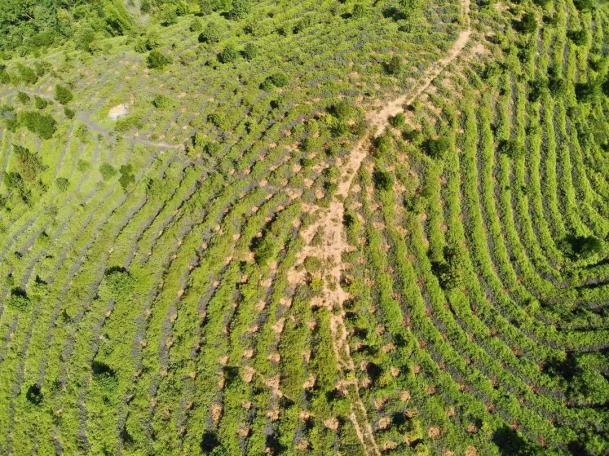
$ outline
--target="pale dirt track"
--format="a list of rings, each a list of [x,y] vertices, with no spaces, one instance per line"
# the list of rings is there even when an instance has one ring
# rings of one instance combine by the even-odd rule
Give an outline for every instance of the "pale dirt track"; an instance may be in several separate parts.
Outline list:
[[[361,139],[342,163],[337,164],[340,171],[337,189],[328,208],[307,205],[304,209],[317,215],[317,219],[303,231],[305,246],[300,253],[296,264],[301,264],[308,256],[319,257],[324,265],[324,287],[321,297],[314,304],[326,307],[332,312],[330,324],[334,351],[340,371],[354,372],[355,368],[348,344],[348,333],[345,325],[343,303],[351,297],[340,285],[342,273],[347,269],[347,265],[343,264],[342,256],[351,249],[343,229],[344,203],[354,179],[367,155],[372,139],[386,128],[391,117],[404,110],[404,106],[413,103],[426,91],[443,70],[460,56],[468,43],[472,33],[469,16],[469,0],[462,0],[462,4],[466,27],[458,36],[445,57],[433,63],[412,91],[386,103],[382,110],[369,113],[366,118],[373,134]],[[366,408],[361,400],[357,380],[342,380],[341,385],[345,392],[350,395],[352,412],[350,418],[366,454],[380,455],[380,451],[374,437],[372,427],[367,418]],[[304,272],[294,270],[289,274],[290,282],[295,284],[304,280]],[[324,240],[318,245],[312,245],[311,240],[320,229]]]

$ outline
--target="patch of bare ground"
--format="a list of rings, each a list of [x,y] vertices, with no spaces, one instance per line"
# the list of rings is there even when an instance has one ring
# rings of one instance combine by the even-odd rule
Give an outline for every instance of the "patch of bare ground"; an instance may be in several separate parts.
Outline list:
[[[288,280],[294,286],[306,279],[306,272],[302,266],[305,259],[312,256],[322,259],[324,284],[321,295],[311,304],[328,308],[331,312],[330,329],[332,333],[333,349],[339,368],[343,373],[356,371],[350,352],[347,329],[344,322],[345,311],[342,304],[351,297],[341,285],[341,280],[345,271],[349,266],[342,261],[343,254],[351,250],[343,228],[344,208],[343,202],[351,189],[353,181],[367,155],[371,142],[375,136],[388,127],[388,122],[391,117],[404,110],[404,106],[411,104],[421,97],[445,68],[461,55],[469,41],[472,33],[469,17],[469,0],[462,0],[465,22],[465,29],[461,31],[446,55],[431,66],[411,91],[384,104],[383,109],[367,114],[367,120],[373,134],[360,140],[349,154],[337,166],[341,171],[338,187],[328,207],[324,208],[316,205],[304,204],[303,211],[314,215],[315,221],[302,232],[304,247],[299,253],[294,267],[288,272]],[[380,455],[381,451],[376,443],[371,425],[367,417],[367,411],[361,399],[357,380],[346,380],[353,377],[344,375],[345,379],[341,381],[341,388],[349,394],[351,401],[351,410],[350,419],[366,454]],[[321,242],[311,242],[319,231],[321,235]],[[336,423],[328,422],[326,426],[333,428]]]

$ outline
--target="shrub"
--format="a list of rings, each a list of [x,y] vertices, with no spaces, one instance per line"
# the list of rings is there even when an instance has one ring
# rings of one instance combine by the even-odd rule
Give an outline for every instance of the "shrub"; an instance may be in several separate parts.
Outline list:
[[[20,173],[26,181],[32,182],[36,180],[39,174],[46,169],[45,165],[41,161],[37,153],[32,153],[28,148],[14,144],[13,147],[13,152],[17,159]]]
[[[175,4],[163,4],[161,8],[157,15],[159,21],[162,26],[168,26],[176,23],[178,18],[177,7]]]
[[[120,132],[125,132],[131,129],[136,128],[141,128],[142,124],[141,114],[135,114],[124,117],[118,119],[114,127],[115,131]]]
[[[584,30],[574,30],[572,31],[568,31],[567,34],[568,38],[575,44],[578,46],[582,46],[585,45],[586,41],[586,34]]]
[[[68,189],[69,185],[69,181],[67,178],[63,177],[58,177],[55,182],[57,184],[56,185],[60,191],[64,192]]]
[[[92,375],[94,382],[103,389],[108,392],[112,392],[116,387],[118,383],[115,370],[111,368],[108,364],[95,360],[91,364]]]
[[[386,73],[390,75],[397,75],[401,72],[402,68],[402,63],[401,59],[397,56],[393,56],[389,61],[384,64],[384,68]]]
[[[224,10],[228,8],[229,4],[228,0],[199,0],[199,5],[201,14],[205,15],[210,14],[216,11]]]
[[[354,5],[352,12],[352,18],[357,19],[359,19],[365,16],[366,12],[364,5],[358,3]]]
[[[239,54],[235,47],[232,45],[227,45],[218,55],[218,60],[222,63],[229,63],[234,61],[238,58]]]
[[[162,68],[171,63],[172,63],[172,59],[168,56],[155,49],[150,52],[147,58],[147,64],[149,68],[154,69],[158,69]]]
[[[575,92],[577,100],[583,102],[591,102],[595,100],[600,93],[600,86],[595,83],[576,83],[575,86]]]
[[[404,114],[400,112],[394,116],[392,116],[389,120],[390,124],[395,128],[401,128],[405,126],[405,118]]]
[[[35,96],[34,98],[34,102],[37,109],[42,110],[46,108],[48,106],[49,102],[45,99],[39,96]]]
[[[22,104],[29,104],[29,103],[31,100],[30,96],[26,93],[20,91],[17,95],[17,100]]]
[[[392,189],[393,181],[391,175],[386,171],[376,169],[373,174],[373,180],[376,188],[382,191],[387,191]]]
[[[221,30],[218,24],[214,22],[209,22],[205,28],[199,35],[198,40],[201,43],[216,43],[220,40],[221,34]]]
[[[201,32],[203,28],[203,25],[200,19],[196,18],[192,20],[189,27],[189,30],[194,33],[195,32]]]
[[[151,51],[156,48],[160,46],[160,42],[158,36],[155,34],[150,34],[147,36],[138,38],[134,47],[137,52],[143,53],[149,51]]]
[[[307,272],[311,273],[311,274],[319,272],[322,268],[322,264],[321,260],[317,257],[311,256],[307,256],[304,261],[303,264]]]
[[[558,243],[559,247],[567,257],[575,260],[580,259],[584,259],[594,254],[603,252],[603,244],[601,240],[594,236],[579,236],[569,235]]]
[[[20,63],[18,63],[17,66],[18,80],[23,83],[27,85],[31,85],[35,84],[38,80],[38,76],[34,70],[34,69]]]
[[[168,97],[164,95],[160,94],[155,97],[152,102],[153,106],[158,109],[164,110],[170,108],[173,104],[172,100]]]
[[[289,81],[288,77],[284,73],[278,72],[271,75],[266,78],[261,85],[262,90],[268,90],[274,87],[283,87],[287,85]]]
[[[382,156],[387,154],[391,152],[393,148],[393,140],[391,135],[386,132],[374,139],[375,156]]]
[[[423,144],[423,148],[427,155],[434,159],[440,159],[444,157],[450,149],[450,141],[445,136],[435,139],[430,139],[426,140]]]
[[[64,105],[68,104],[73,99],[73,95],[71,91],[66,87],[61,85],[56,85],[55,88],[55,98],[60,104]]]
[[[106,181],[113,177],[117,173],[116,169],[109,164],[108,163],[104,163],[100,166],[99,170],[101,174],[104,181]]]
[[[8,130],[13,131],[17,128],[18,124],[18,118],[14,108],[10,106],[6,105],[2,105],[0,108],[0,119]]]
[[[589,10],[593,8],[594,8],[595,4],[594,0],[574,0],[574,4],[578,10],[582,11]]]
[[[42,401],[43,400],[43,396],[41,388],[38,384],[33,384],[28,387],[26,394],[26,399],[31,403],[35,405],[39,405]]]
[[[104,274],[104,278],[105,282],[115,299],[124,298],[129,296],[133,290],[134,283],[134,279],[126,268],[118,266],[107,268]]]
[[[27,129],[36,134],[42,139],[50,139],[54,134],[57,128],[56,120],[51,115],[42,113],[35,111],[30,112],[26,112],[20,113],[18,117],[19,123],[26,127]]]
[[[518,21],[514,23],[514,28],[518,31],[522,33],[530,33],[534,32],[537,28],[537,20],[535,16],[532,12],[529,12],[524,14],[522,18]]]
[[[258,50],[256,46],[252,43],[247,43],[244,48],[242,52],[243,57],[247,60],[250,61],[254,59],[258,54]]]
[[[515,158],[522,157],[525,153],[525,147],[521,144],[515,141],[511,140],[502,140],[499,144],[498,149],[499,153],[504,154],[511,158]]]
[[[242,18],[248,14],[250,10],[250,4],[249,0],[233,0],[231,9],[229,10],[227,15],[229,18],[234,20]]]
[[[86,160],[82,159],[79,159],[77,163],[77,169],[81,172],[85,172],[89,170],[91,166],[90,162]]]
[[[24,311],[30,306],[31,302],[25,290],[21,288],[17,287],[11,290],[8,302],[8,306],[19,311]]]
[[[119,182],[124,191],[126,190],[130,184],[135,183],[135,175],[133,174],[133,170],[132,165],[128,164],[126,165],[122,165],[119,170],[120,174]]]
[[[464,267],[459,256],[457,251],[447,246],[444,250],[444,260],[439,262],[432,263],[432,271],[436,276],[443,289],[448,290],[454,289],[463,286],[464,275],[463,272]]]
[[[335,103],[330,107],[329,112],[335,117],[340,120],[347,120],[352,117],[355,111],[351,103],[346,100],[341,100]]]

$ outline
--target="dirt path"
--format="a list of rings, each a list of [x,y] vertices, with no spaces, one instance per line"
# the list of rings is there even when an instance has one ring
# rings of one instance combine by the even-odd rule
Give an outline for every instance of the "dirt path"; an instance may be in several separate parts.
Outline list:
[[[350,353],[347,328],[344,323],[344,312],[343,303],[351,297],[340,285],[342,275],[348,266],[342,262],[342,256],[351,249],[343,229],[344,201],[365,157],[370,147],[370,140],[379,134],[387,127],[389,118],[404,110],[404,106],[412,103],[425,92],[446,67],[459,57],[470,39],[472,33],[469,15],[469,0],[461,0],[463,9],[465,30],[461,31],[445,57],[433,63],[412,91],[385,104],[382,110],[368,114],[367,119],[372,131],[372,138],[368,136],[359,141],[351,152],[338,167],[341,171],[337,190],[328,208],[309,205],[302,209],[316,214],[317,218],[303,233],[305,246],[300,253],[296,264],[301,264],[305,258],[312,256],[320,258],[324,266],[324,288],[321,295],[314,304],[328,308],[331,312],[330,328],[332,333],[333,347],[339,368],[344,372],[355,372],[355,365]],[[374,437],[373,430],[367,417],[366,409],[360,397],[357,380],[343,380],[341,386],[344,392],[350,395],[352,401],[350,418],[366,454],[380,455],[380,451]],[[296,284],[305,279],[305,271],[294,271],[289,276],[291,283]],[[311,240],[319,230],[322,234],[323,241],[318,245],[312,245]]]

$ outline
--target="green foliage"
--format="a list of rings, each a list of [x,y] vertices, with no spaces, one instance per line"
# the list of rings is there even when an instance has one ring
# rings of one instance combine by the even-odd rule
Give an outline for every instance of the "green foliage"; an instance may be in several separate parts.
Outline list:
[[[64,111],[64,115],[65,115],[67,119],[73,119],[75,116],[75,111],[66,106],[63,111]]]
[[[0,119],[3,123],[6,128],[11,131],[15,131],[19,124],[17,113],[13,107],[6,105],[2,105],[0,108]]]
[[[118,384],[118,380],[116,376],[116,371],[107,364],[101,361],[93,360],[91,367],[93,380],[97,386],[98,386],[105,392],[110,394],[114,392]]]
[[[126,191],[130,184],[135,183],[135,176],[133,173],[133,168],[131,164],[123,165],[119,168],[120,177],[119,178],[119,182],[122,188]]]
[[[83,173],[88,171],[91,167],[91,165],[89,161],[83,159],[79,159],[77,163],[77,169],[81,172]]]
[[[154,48],[148,55],[146,60],[148,68],[155,69],[161,69],[167,65],[172,63],[173,59],[169,56]]]
[[[574,0],[574,4],[578,10],[583,11],[589,10],[593,9],[596,5],[594,0]]]
[[[177,22],[178,16],[177,5],[171,3],[167,3],[162,5],[157,14],[157,16],[161,25],[166,26],[172,25]]]
[[[159,47],[160,43],[159,38],[156,33],[150,33],[145,36],[139,37],[136,41],[134,47],[137,52],[144,53],[150,51]]]
[[[35,84],[38,80],[38,76],[34,69],[30,67],[20,63],[18,63],[16,67],[17,73],[17,81],[27,85],[31,85]]]
[[[436,160],[444,159],[451,149],[451,145],[449,140],[446,136],[442,136],[435,139],[430,139],[426,140],[423,144],[423,149],[427,155]]]
[[[43,113],[36,111],[26,111],[18,114],[18,124],[22,125],[32,132],[38,135],[42,139],[50,139],[54,134],[57,129],[57,123],[53,117],[49,114]]]
[[[34,98],[34,102],[37,109],[42,110],[44,110],[49,104],[49,103],[46,99],[39,96],[35,96]]]
[[[152,103],[154,107],[161,110],[165,110],[171,108],[174,104],[171,98],[161,94],[159,94],[153,99]]]
[[[384,68],[386,73],[389,75],[393,75],[394,76],[400,74],[402,70],[402,62],[401,58],[397,56],[393,56],[389,61],[384,64]]]
[[[265,79],[261,85],[262,90],[270,90],[274,87],[279,87],[279,88],[283,87],[287,85],[289,81],[288,76],[284,73],[278,72],[269,76]]]
[[[394,116],[391,117],[389,121],[391,125],[395,128],[402,128],[406,125],[405,118],[404,114],[400,112]]]
[[[113,36],[125,34],[133,28],[134,22],[123,1],[117,0],[102,0],[91,2],[80,0],[68,2],[21,0],[6,0],[0,3],[0,34],[3,38],[0,42],[0,51],[22,52],[62,44],[67,40],[74,39],[76,44],[82,49],[89,50],[96,33],[105,36]]]
[[[33,384],[28,387],[26,394],[26,399],[34,405],[40,405],[44,398],[41,388],[38,384]]]
[[[123,267],[117,266],[107,268],[104,274],[104,280],[110,291],[114,299],[128,299],[132,292],[135,282],[128,270]]]
[[[59,84],[55,86],[55,99],[60,103],[63,105],[69,104],[68,103],[74,99],[72,92],[66,87]]]
[[[38,179],[40,173],[46,169],[37,153],[33,153],[28,149],[22,146],[14,144],[13,147],[13,152],[17,160],[17,166],[22,177],[28,182],[32,182]]]
[[[516,141],[512,140],[501,140],[498,146],[498,151],[502,154],[504,154],[511,158],[516,158],[521,157],[525,155],[525,147],[521,144]]]
[[[30,307],[31,303],[30,299],[27,294],[26,291],[19,287],[11,289],[7,304],[11,308],[18,311],[26,311]]]
[[[63,177],[58,177],[55,182],[57,187],[61,192],[66,192],[69,187],[69,181],[67,178]]]
[[[137,128],[142,128],[142,117],[140,113],[135,113],[130,115],[120,118],[116,121],[114,128],[116,132],[126,132],[132,129]]]
[[[382,191],[391,191],[393,184],[393,180],[389,172],[382,170],[376,169],[373,174],[373,180],[376,188]]]
[[[535,14],[531,12],[527,12],[521,17],[520,21],[514,22],[514,28],[518,31],[522,33],[530,33],[534,32],[537,28],[538,24],[537,25],[537,20]]]
[[[17,95],[17,99],[21,104],[25,105],[29,104],[29,103],[31,100],[30,96],[26,93],[20,91]]]
[[[568,236],[560,241],[559,245],[564,254],[568,257],[575,260],[578,259],[584,259],[592,255],[603,252],[603,244],[601,240],[594,236]]]
[[[108,180],[112,178],[117,173],[116,169],[109,164],[108,163],[104,163],[100,166],[99,170],[102,176],[103,180],[107,181]]]
[[[217,23],[213,22],[209,22],[204,29],[198,36],[198,41],[201,43],[207,43],[211,44],[216,43],[220,40],[221,36],[221,28]]]
[[[15,194],[26,204],[31,204],[31,189],[27,186],[22,177],[18,172],[11,171],[9,172],[5,172],[3,181],[9,192],[10,195]]]
[[[432,263],[432,270],[443,289],[450,290],[464,286],[464,267],[458,251],[447,246],[444,250],[444,260]]]
[[[196,18],[194,18],[191,22],[189,28],[190,32],[196,33],[197,32],[201,32],[203,28],[203,25],[200,19]]]
[[[317,257],[309,256],[305,258],[304,263],[303,263],[305,268],[308,273],[312,274],[320,272],[322,268],[322,263],[320,259]]]
[[[258,53],[258,49],[256,45],[252,43],[247,43],[244,48],[242,52],[243,57],[247,60],[250,61],[257,57]]]
[[[239,57],[239,53],[234,46],[235,45],[227,45],[218,55],[218,60],[222,63],[230,63],[235,61]]]
[[[198,0],[200,12],[204,15],[207,15],[217,11],[225,11],[229,8],[231,4],[230,0]]]
[[[241,19],[249,13],[250,9],[250,0],[232,0],[232,4],[230,9],[227,14],[229,18],[234,20]]]
[[[335,117],[339,120],[345,121],[351,118],[355,114],[355,110],[353,106],[349,101],[345,100],[341,100],[329,107],[329,112]]]

